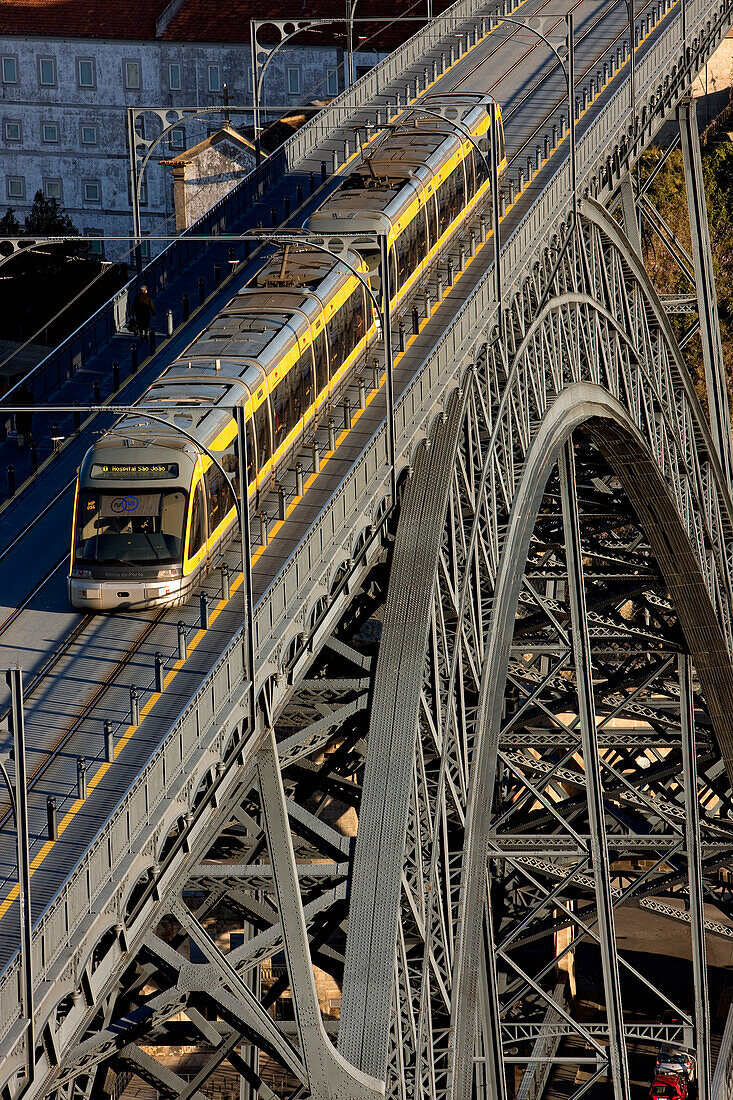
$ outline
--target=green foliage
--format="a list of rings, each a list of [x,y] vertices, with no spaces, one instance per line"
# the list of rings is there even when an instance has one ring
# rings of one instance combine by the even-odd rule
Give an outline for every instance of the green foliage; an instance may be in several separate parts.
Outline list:
[[[702,162],[710,236],[729,398],[733,400],[733,145],[726,141],[707,145],[702,150]],[[681,150],[675,150],[652,181],[648,194],[652,204],[662,216],[681,247],[690,255],[692,249]],[[642,236],[645,264],[660,294],[695,295],[695,289],[689,278],[682,272],[666,247],[646,221],[642,218]],[[685,345],[685,357],[699,395],[705,401],[704,367],[700,339],[696,335]],[[642,158],[640,169],[642,181],[646,180],[662,155],[661,149],[652,148]],[[673,318],[673,324],[679,338],[687,329],[692,319],[689,314]]]
[[[25,220],[25,233],[36,235],[71,235],[78,236],[78,229],[74,226],[70,217],[56,199],[45,197],[42,191],[38,190],[35,195],[31,209]]]
[[[14,210],[9,208],[0,221],[0,234],[9,237],[21,235],[21,229],[20,224],[15,216]]]

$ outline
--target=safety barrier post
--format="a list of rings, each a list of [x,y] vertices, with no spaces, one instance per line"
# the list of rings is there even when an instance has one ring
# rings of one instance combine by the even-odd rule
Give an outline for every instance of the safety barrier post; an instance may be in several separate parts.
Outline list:
[[[114,739],[112,723],[108,718],[104,722],[105,758],[107,762],[114,762]]]
[[[139,700],[138,691],[135,686],[130,686],[130,713],[131,725],[135,726],[139,725],[140,718],[139,713]]]
[[[85,799],[87,795],[87,787],[86,764],[84,759],[80,755],[77,759],[77,795],[78,799]]]
[[[161,652],[156,652],[154,660],[155,668],[155,689],[157,693],[162,693],[164,689],[164,674],[163,670],[164,662],[163,656]]]

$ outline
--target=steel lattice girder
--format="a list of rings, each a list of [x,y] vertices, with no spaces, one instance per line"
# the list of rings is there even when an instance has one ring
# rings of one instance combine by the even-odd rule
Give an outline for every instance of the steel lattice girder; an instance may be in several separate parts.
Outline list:
[[[583,543],[595,524],[606,533],[590,557],[599,577],[588,571],[590,646],[609,683],[607,699],[595,699],[599,730],[618,721],[644,729],[659,759],[649,768],[635,762],[639,747],[609,746],[602,754],[602,785],[610,851],[621,819],[643,833],[671,826],[671,837],[658,840],[656,870],[619,889],[612,874],[609,899],[616,905],[686,888],[688,881],[679,749],[669,745],[670,726],[679,740],[679,691],[660,708],[657,693],[676,668],[677,654],[690,647],[710,713],[701,730],[709,745],[710,784],[703,782],[703,824],[723,845],[711,858],[704,847],[707,890],[716,890],[716,869],[730,861],[730,774],[718,764],[730,760],[730,506],[704,422],[661,305],[620,230],[593,203],[584,204],[586,223],[557,272],[553,295],[538,317],[532,312],[544,293],[540,282],[513,306],[505,345],[493,342],[454,398],[449,414],[418,463],[404,502],[378,665],[354,875],[340,1040],[347,1057],[407,1095],[428,1091],[467,1095],[477,1065],[487,1067],[483,1087],[502,1089],[505,1076],[495,1046],[507,1005],[481,996],[481,979],[489,972],[491,936],[523,946],[579,921],[570,909],[558,919],[554,910],[589,893],[579,938],[596,938],[595,880],[588,872],[587,797],[579,742],[560,500],[542,502],[545,485],[562,440],[583,425],[597,467],[594,514],[582,513]],[[494,886],[524,876],[513,932],[500,927],[507,891],[491,928],[481,916],[492,911],[485,880],[486,856],[500,847],[488,790],[536,815],[536,831],[550,828],[579,847],[576,860],[550,861],[562,889],[535,877],[517,860],[492,861]],[[540,999],[551,994],[521,969],[513,973],[509,1009],[519,1011],[529,989]],[[527,773],[501,751],[501,737],[524,732],[528,724]],[[414,1078],[405,1084],[405,1035],[414,1043]],[[532,739],[537,728],[556,734],[545,750]],[[368,987],[361,979],[366,949],[372,953]],[[536,515],[552,528],[549,536],[536,530]],[[575,777],[573,798],[559,795]],[[396,974],[389,943],[397,942]],[[499,965],[518,966],[507,952]],[[384,1004],[391,983],[391,1009]]]
[[[193,1096],[224,1060],[266,1098],[269,1086],[240,1048],[255,1047],[280,1067],[287,1083],[342,1094],[341,1085],[372,1096],[383,1078],[390,1096],[463,1096],[472,1084],[501,1096],[511,1060],[525,1060],[554,1027],[578,1037],[593,1065],[605,1066],[605,1031],[585,1028],[557,996],[555,934],[569,934],[566,951],[598,940],[596,884],[589,870],[588,796],[580,743],[562,515],[554,466],[561,444],[576,431],[577,487],[605,827],[611,862],[609,904],[674,909],[690,882],[683,806],[678,661],[689,650],[695,662],[702,870],[708,898],[726,906],[718,871],[730,861],[731,668],[730,510],[704,421],[659,301],[618,226],[594,203],[583,204],[584,220],[548,285],[552,256],[509,310],[504,340],[490,340],[438,422],[406,488],[378,657],[364,622],[378,635],[386,571],[363,577],[341,625],[314,656],[274,724],[279,768],[270,754],[268,800],[280,825],[267,824],[256,756],[243,754],[237,789],[224,804],[212,805],[207,830],[170,896],[149,899],[152,932],[99,1006],[99,1016],[56,1076],[56,1093],[101,1094],[117,1074],[137,1073],[167,1095]],[[311,960],[344,989],[338,1048],[357,1073],[335,1059],[303,967],[294,977],[293,954],[305,935]],[[214,1052],[191,1086],[173,1074],[154,1052],[184,1040],[208,1043]],[[236,921],[249,937],[226,952],[209,934],[214,920]],[[334,804],[360,823],[354,860],[345,833],[323,818]],[[295,1025],[276,1026],[269,1013],[273,999],[290,989],[296,1003]],[[284,950],[291,966],[260,989],[260,964]],[[287,834],[294,839],[286,902],[270,848],[280,836],[279,863],[288,865]],[[538,833],[547,838],[547,852],[516,850]],[[276,805],[280,773],[288,824]],[[61,1004],[54,1027],[63,1029],[68,1006]],[[649,768],[637,762],[646,735]]]

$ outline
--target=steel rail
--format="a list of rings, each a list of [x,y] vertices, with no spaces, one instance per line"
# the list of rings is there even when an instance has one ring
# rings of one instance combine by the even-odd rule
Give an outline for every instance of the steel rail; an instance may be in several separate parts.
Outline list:
[[[552,69],[536,81],[518,103],[508,111],[505,117],[505,121],[509,120],[542,85],[554,76],[554,70]],[[558,108],[555,106],[549,110],[535,127],[521,146],[513,153],[512,160],[521,153],[542,129]],[[603,51],[596,59],[580,76],[580,81],[575,83],[577,88],[585,80],[593,67],[620,39],[625,39],[628,32],[625,27],[607,45]],[[586,39],[598,26],[602,21],[610,16],[617,5],[614,5],[614,9],[600,14],[591,25],[576,41],[576,47]],[[651,6],[653,0],[646,0],[645,4],[639,8],[637,14],[643,13],[646,8]],[[490,90],[501,81],[502,77],[492,84]],[[541,44],[538,41],[535,48]]]
[[[0,550],[0,562],[20,542],[60,499],[68,489],[75,484],[76,478],[74,477],[49,501],[45,504],[41,511],[33,517],[32,521],[23,528],[7,546]],[[13,500],[19,500],[22,494],[20,492]]]
[[[71,724],[62,732],[53,746],[47,750],[44,758],[34,771],[29,775],[27,783],[28,790],[32,790],[37,782],[67,745],[79,728],[104,696],[115,684],[117,678],[139,651],[169,608],[163,607],[145,625],[137,637],[97,687],[89,698],[71,719]],[[87,615],[78,626],[53,655],[31,682],[25,694],[27,699],[46,678],[51,670],[71,647],[82,635],[89,623],[95,616]],[[0,804],[0,830],[6,825],[11,814],[11,807],[7,804]],[[7,879],[0,880],[0,888],[11,880]]]

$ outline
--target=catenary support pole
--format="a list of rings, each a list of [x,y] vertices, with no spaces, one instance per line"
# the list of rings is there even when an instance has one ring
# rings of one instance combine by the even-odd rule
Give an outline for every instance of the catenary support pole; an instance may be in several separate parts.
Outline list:
[[[32,940],[32,920],[27,790],[22,674],[20,668],[14,668],[5,673],[11,696],[10,718],[12,727],[14,758],[15,796],[19,898],[19,911],[21,930],[21,971],[22,1004],[26,1033],[26,1071],[28,1084],[34,1080],[35,1070],[34,998]]]
[[[679,659],[680,708],[686,836],[695,1014],[695,1041],[697,1060],[698,1100],[710,1100],[711,1069],[710,1046],[711,1041],[704,920],[701,846],[697,781],[697,763],[691,667],[690,655],[681,654]]]
[[[700,329],[712,434],[727,484],[730,488],[733,463],[731,456],[731,431],[722,347],[707,214],[695,102],[687,97],[679,103],[677,110],[680,131],[694,266]]]
[[[381,233],[379,237],[380,255],[380,265],[382,300],[382,320],[386,378],[388,459],[390,466],[392,503],[393,507],[397,500],[397,492],[395,438],[395,425],[392,336],[391,329],[391,277],[389,259],[388,237]]]
[[[588,629],[573,446],[571,439],[563,445],[559,460],[560,484],[570,603],[576,684],[587,795],[591,856],[598,913],[598,932],[605,992],[609,1042],[609,1059],[615,1100],[629,1100],[630,1090],[627,1054],[624,1033],[610,876],[593,687],[590,642]]]
[[[642,252],[641,239],[631,176],[628,171],[620,183],[620,191],[624,223],[624,229],[629,240],[636,253],[640,256]]]
[[[137,164],[135,148],[136,142],[135,122],[133,108],[127,107],[127,134],[130,166],[130,185],[133,225],[134,249],[136,270],[139,275],[142,271],[141,232],[139,198]]]
[[[500,231],[498,139],[499,132],[497,104],[493,99],[490,104],[490,157],[491,179],[494,273],[495,292],[498,315],[499,332],[502,333],[502,283],[501,260]]]
[[[240,535],[242,559],[244,600],[245,630],[247,653],[247,673],[250,685],[249,692],[250,735],[254,732],[256,719],[255,654],[253,607],[253,589],[251,559],[251,537],[248,492],[248,444],[246,428],[246,410],[244,405],[237,405],[235,412],[239,444],[238,449],[240,513]]]

